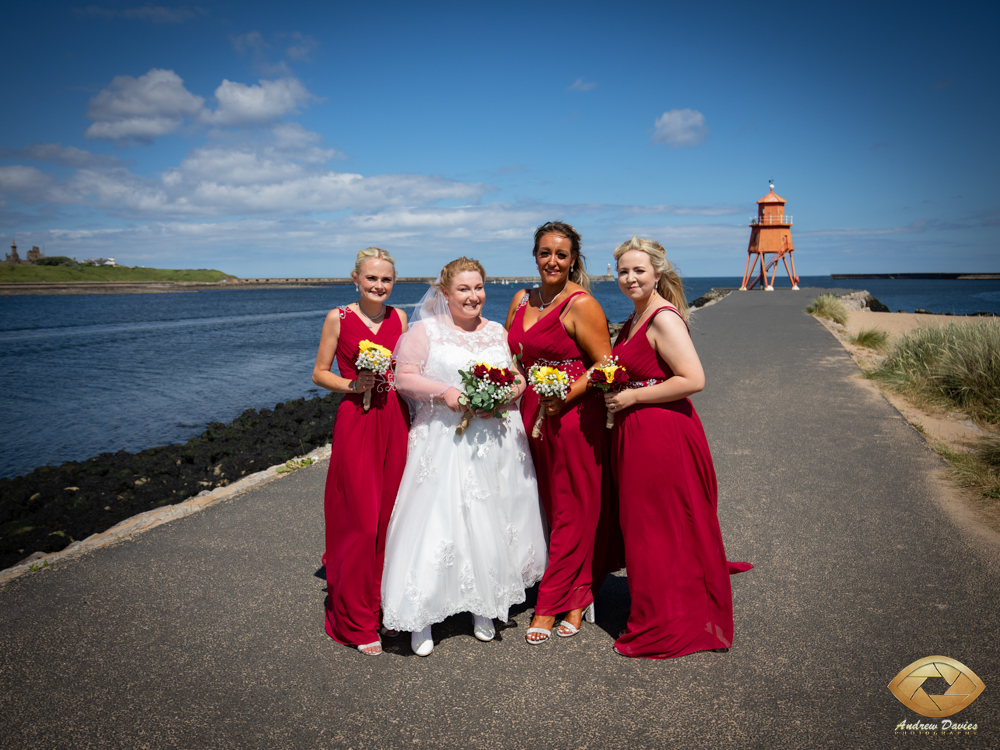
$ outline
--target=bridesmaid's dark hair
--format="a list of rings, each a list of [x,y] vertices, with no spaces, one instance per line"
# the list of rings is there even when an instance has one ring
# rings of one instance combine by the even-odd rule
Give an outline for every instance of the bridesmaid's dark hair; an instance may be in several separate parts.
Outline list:
[[[572,264],[569,279],[583,288],[588,292],[591,292],[590,279],[585,268],[585,257],[581,251],[582,238],[574,227],[566,223],[557,221],[546,223],[537,228],[534,235],[534,242],[533,255],[537,255],[542,237],[548,234],[563,236],[571,242],[571,252],[575,257]]]
[[[690,315],[683,289],[683,283],[676,269],[667,258],[665,250],[661,244],[649,239],[641,239],[634,235],[630,240],[618,246],[613,253],[616,261],[626,252],[636,250],[646,253],[650,258],[651,265],[654,271],[660,274],[660,279],[657,285],[657,292],[665,299],[678,309],[686,321]]]

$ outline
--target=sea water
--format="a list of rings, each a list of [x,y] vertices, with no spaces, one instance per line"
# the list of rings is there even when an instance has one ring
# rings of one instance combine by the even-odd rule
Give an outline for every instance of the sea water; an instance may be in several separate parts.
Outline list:
[[[320,394],[310,379],[324,318],[330,309],[358,299],[352,285],[319,288],[216,290],[194,293],[0,297],[0,412],[3,424],[0,439],[0,477],[23,475],[37,466],[87,458],[107,451],[131,451],[183,441],[200,434],[210,421],[229,422],[247,408],[272,408],[275,403]],[[958,314],[986,311],[1000,313],[1000,281],[834,280],[824,277],[803,277],[802,286],[868,290],[892,310],[921,308]],[[633,308],[613,282],[601,282],[593,289],[611,321],[623,321]],[[489,284],[486,289],[485,317],[503,322],[515,287]],[[684,280],[689,301],[714,287],[739,287],[738,277],[688,278]],[[399,284],[390,301],[410,312],[425,291],[426,286]],[[787,278],[775,294],[790,294]],[[810,300],[809,292],[802,292],[804,307]],[[770,294],[754,290],[743,294]]]

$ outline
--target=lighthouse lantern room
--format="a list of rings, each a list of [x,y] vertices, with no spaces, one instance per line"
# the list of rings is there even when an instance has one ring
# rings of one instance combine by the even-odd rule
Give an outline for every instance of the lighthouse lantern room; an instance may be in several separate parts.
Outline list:
[[[751,233],[745,270],[740,290],[753,289],[758,283],[765,291],[772,291],[779,264],[783,263],[792,285],[792,290],[798,290],[799,277],[796,275],[793,256],[794,246],[791,236],[792,216],[784,214],[786,201],[774,192],[773,180],[770,184],[770,192],[758,201],[758,214],[750,222]],[[766,257],[772,255],[771,261]]]

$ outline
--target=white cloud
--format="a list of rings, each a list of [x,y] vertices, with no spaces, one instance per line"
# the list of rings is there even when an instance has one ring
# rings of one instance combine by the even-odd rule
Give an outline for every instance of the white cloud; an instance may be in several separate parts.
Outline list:
[[[392,207],[432,205],[444,201],[475,202],[493,188],[481,183],[469,183],[433,175],[391,174],[368,176],[328,169],[325,165],[340,154],[333,149],[323,149],[320,137],[294,124],[282,124],[254,143],[214,144],[192,150],[178,166],[164,171],[157,179],[140,176],[123,167],[88,166],[77,169],[71,177],[59,181],[36,168],[20,165],[3,168],[0,193],[27,202],[45,201],[55,205],[86,205],[128,218],[153,220],[160,218],[188,219],[246,215],[295,216],[342,211],[369,213]]]
[[[575,82],[568,87],[567,90],[574,91],[579,91],[583,92],[591,90],[597,87],[597,82],[585,82],[582,77],[578,77]]]
[[[95,122],[85,132],[86,137],[113,140],[123,143],[130,140],[146,142],[177,131],[183,126],[185,117],[195,118],[202,110],[204,99],[189,92],[184,86],[183,81],[173,70],[153,69],[138,78],[127,76],[116,76],[109,86],[93,97],[88,105],[87,116]]]
[[[11,193],[34,194],[47,188],[54,182],[53,178],[36,168],[20,165],[0,167],[0,192]]]
[[[746,206],[720,204],[712,206],[681,206],[669,205],[635,206],[628,207],[622,212],[628,215],[634,215],[639,216],[643,215],[658,214],[680,216],[690,215],[707,216],[726,216],[742,214],[748,211]]]
[[[255,85],[247,85],[226,80],[216,89],[215,94],[219,104],[215,112],[205,112],[202,116],[202,120],[215,125],[228,126],[236,126],[272,122],[295,110],[299,105],[314,98],[296,78],[283,78],[273,81],[261,80]]]
[[[651,142],[665,145],[673,149],[683,147],[690,147],[697,146],[705,140],[709,131],[703,114],[695,110],[685,108],[671,110],[663,113],[655,122],[655,127]]]
[[[255,54],[262,54],[264,50],[270,47],[264,41],[262,35],[257,30],[239,35],[230,35],[230,41],[236,51],[242,53],[248,50]]]
[[[301,34],[300,32],[294,32],[290,34],[292,42],[285,52],[288,58],[295,61],[304,62],[308,61],[312,51],[318,44],[317,40],[309,36]]]

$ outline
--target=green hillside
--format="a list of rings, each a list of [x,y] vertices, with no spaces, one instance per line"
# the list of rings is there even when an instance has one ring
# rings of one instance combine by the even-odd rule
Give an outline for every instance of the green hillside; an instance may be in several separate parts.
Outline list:
[[[161,269],[134,267],[130,268],[80,265],[75,267],[26,265],[16,266],[0,265],[0,283],[29,282],[68,282],[75,281],[108,282],[168,281],[183,282],[216,282],[233,277],[220,271],[204,269],[193,270],[187,269]]]

